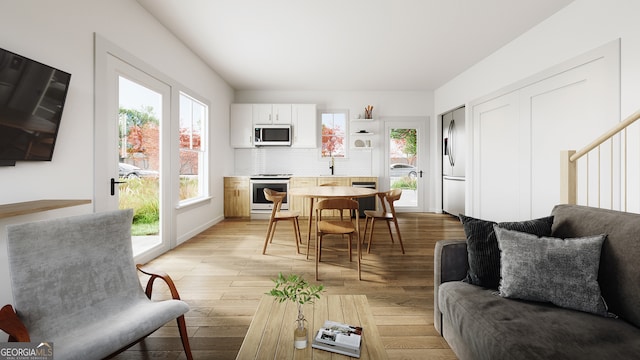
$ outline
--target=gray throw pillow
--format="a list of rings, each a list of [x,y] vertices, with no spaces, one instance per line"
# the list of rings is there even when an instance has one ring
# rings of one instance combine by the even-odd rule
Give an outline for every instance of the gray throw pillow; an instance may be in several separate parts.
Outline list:
[[[548,237],[539,237],[530,234],[509,230],[493,226],[501,252],[501,281],[499,290],[500,296],[535,301],[548,302],[561,307],[607,316],[607,310],[597,280],[602,246],[606,235],[567,239],[560,239]]]
[[[500,252],[494,231],[493,226],[497,224],[502,228],[529,233],[539,236],[550,236],[553,222],[553,216],[517,222],[503,222],[497,223],[492,221],[474,218],[460,214],[459,217],[462,222],[467,242],[468,261],[469,267],[467,275],[464,281],[474,285],[497,290],[500,282]]]

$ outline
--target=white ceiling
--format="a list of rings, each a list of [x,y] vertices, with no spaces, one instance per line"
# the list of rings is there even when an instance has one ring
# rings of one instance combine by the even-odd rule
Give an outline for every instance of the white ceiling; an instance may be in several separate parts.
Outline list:
[[[208,64],[236,90],[344,90],[377,91],[433,90],[484,58],[573,1],[569,0],[136,0]]]

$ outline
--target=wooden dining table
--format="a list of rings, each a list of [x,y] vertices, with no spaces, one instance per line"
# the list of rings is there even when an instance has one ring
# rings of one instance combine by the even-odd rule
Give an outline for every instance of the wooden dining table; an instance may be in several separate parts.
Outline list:
[[[360,187],[342,186],[314,186],[310,187],[289,188],[288,195],[293,196],[301,196],[310,199],[310,209],[308,223],[308,236],[307,241],[310,241],[312,225],[314,203],[316,199],[321,198],[321,199],[328,198],[359,198],[375,196],[378,190],[376,189]]]
[[[342,359],[346,360],[352,358],[342,355],[317,349],[311,347],[311,343],[316,334],[317,330],[321,328],[326,320],[334,321],[363,327],[360,360],[384,360],[388,357],[379,333],[366,296],[362,295],[323,295],[313,304],[305,304],[302,309],[307,322],[308,336],[308,346],[304,349],[295,349],[293,332],[296,325],[297,312],[297,305],[289,301],[281,303],[269,295],[263,295],[237,356],[236,360],[259,359]]]

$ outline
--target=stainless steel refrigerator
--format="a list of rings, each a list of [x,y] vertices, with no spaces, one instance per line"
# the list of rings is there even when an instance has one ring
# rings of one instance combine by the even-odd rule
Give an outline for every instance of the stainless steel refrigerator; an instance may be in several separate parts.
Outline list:
[[[443,211],[452,215],[465,214],[465,156],[466,152],[465,135],[465,108],[462,107],[442,115],[442,141],[443,156],[442,167]]]

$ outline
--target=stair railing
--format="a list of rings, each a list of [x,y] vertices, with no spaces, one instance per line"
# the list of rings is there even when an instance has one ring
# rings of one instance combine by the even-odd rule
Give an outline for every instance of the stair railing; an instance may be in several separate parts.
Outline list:
[[[586,155],[588,156],[592,151],[600,151],[600,147],[607,141],[612,141],[613,137],[622,132],[624,137],[623,145],[621,151],[624,158],[620,166],[623,166],[624,174],[621,185],[625,202],[622,210],[626,211],[627,207],[626,201],[627,187],[627,148],[626,131],[628,127],[640,118],[640,109],[629,116],[596,139],[578,151],[572,150],[562,150],[560,156],[560,175],[561,179],[560,190],[560,203],[573,204],[577,204],[578,188],[577,161]],[[598,177],[601,177],[600,170],[601,159],[598,156]],[[613,179],[614,166],[610,166],[612,174],[606,174]],[[589,178],[584,179],[588,184]],[[600,191],[598,188],[598,195],[600,198]],[[613,205],[613,198],[611,202]]]

